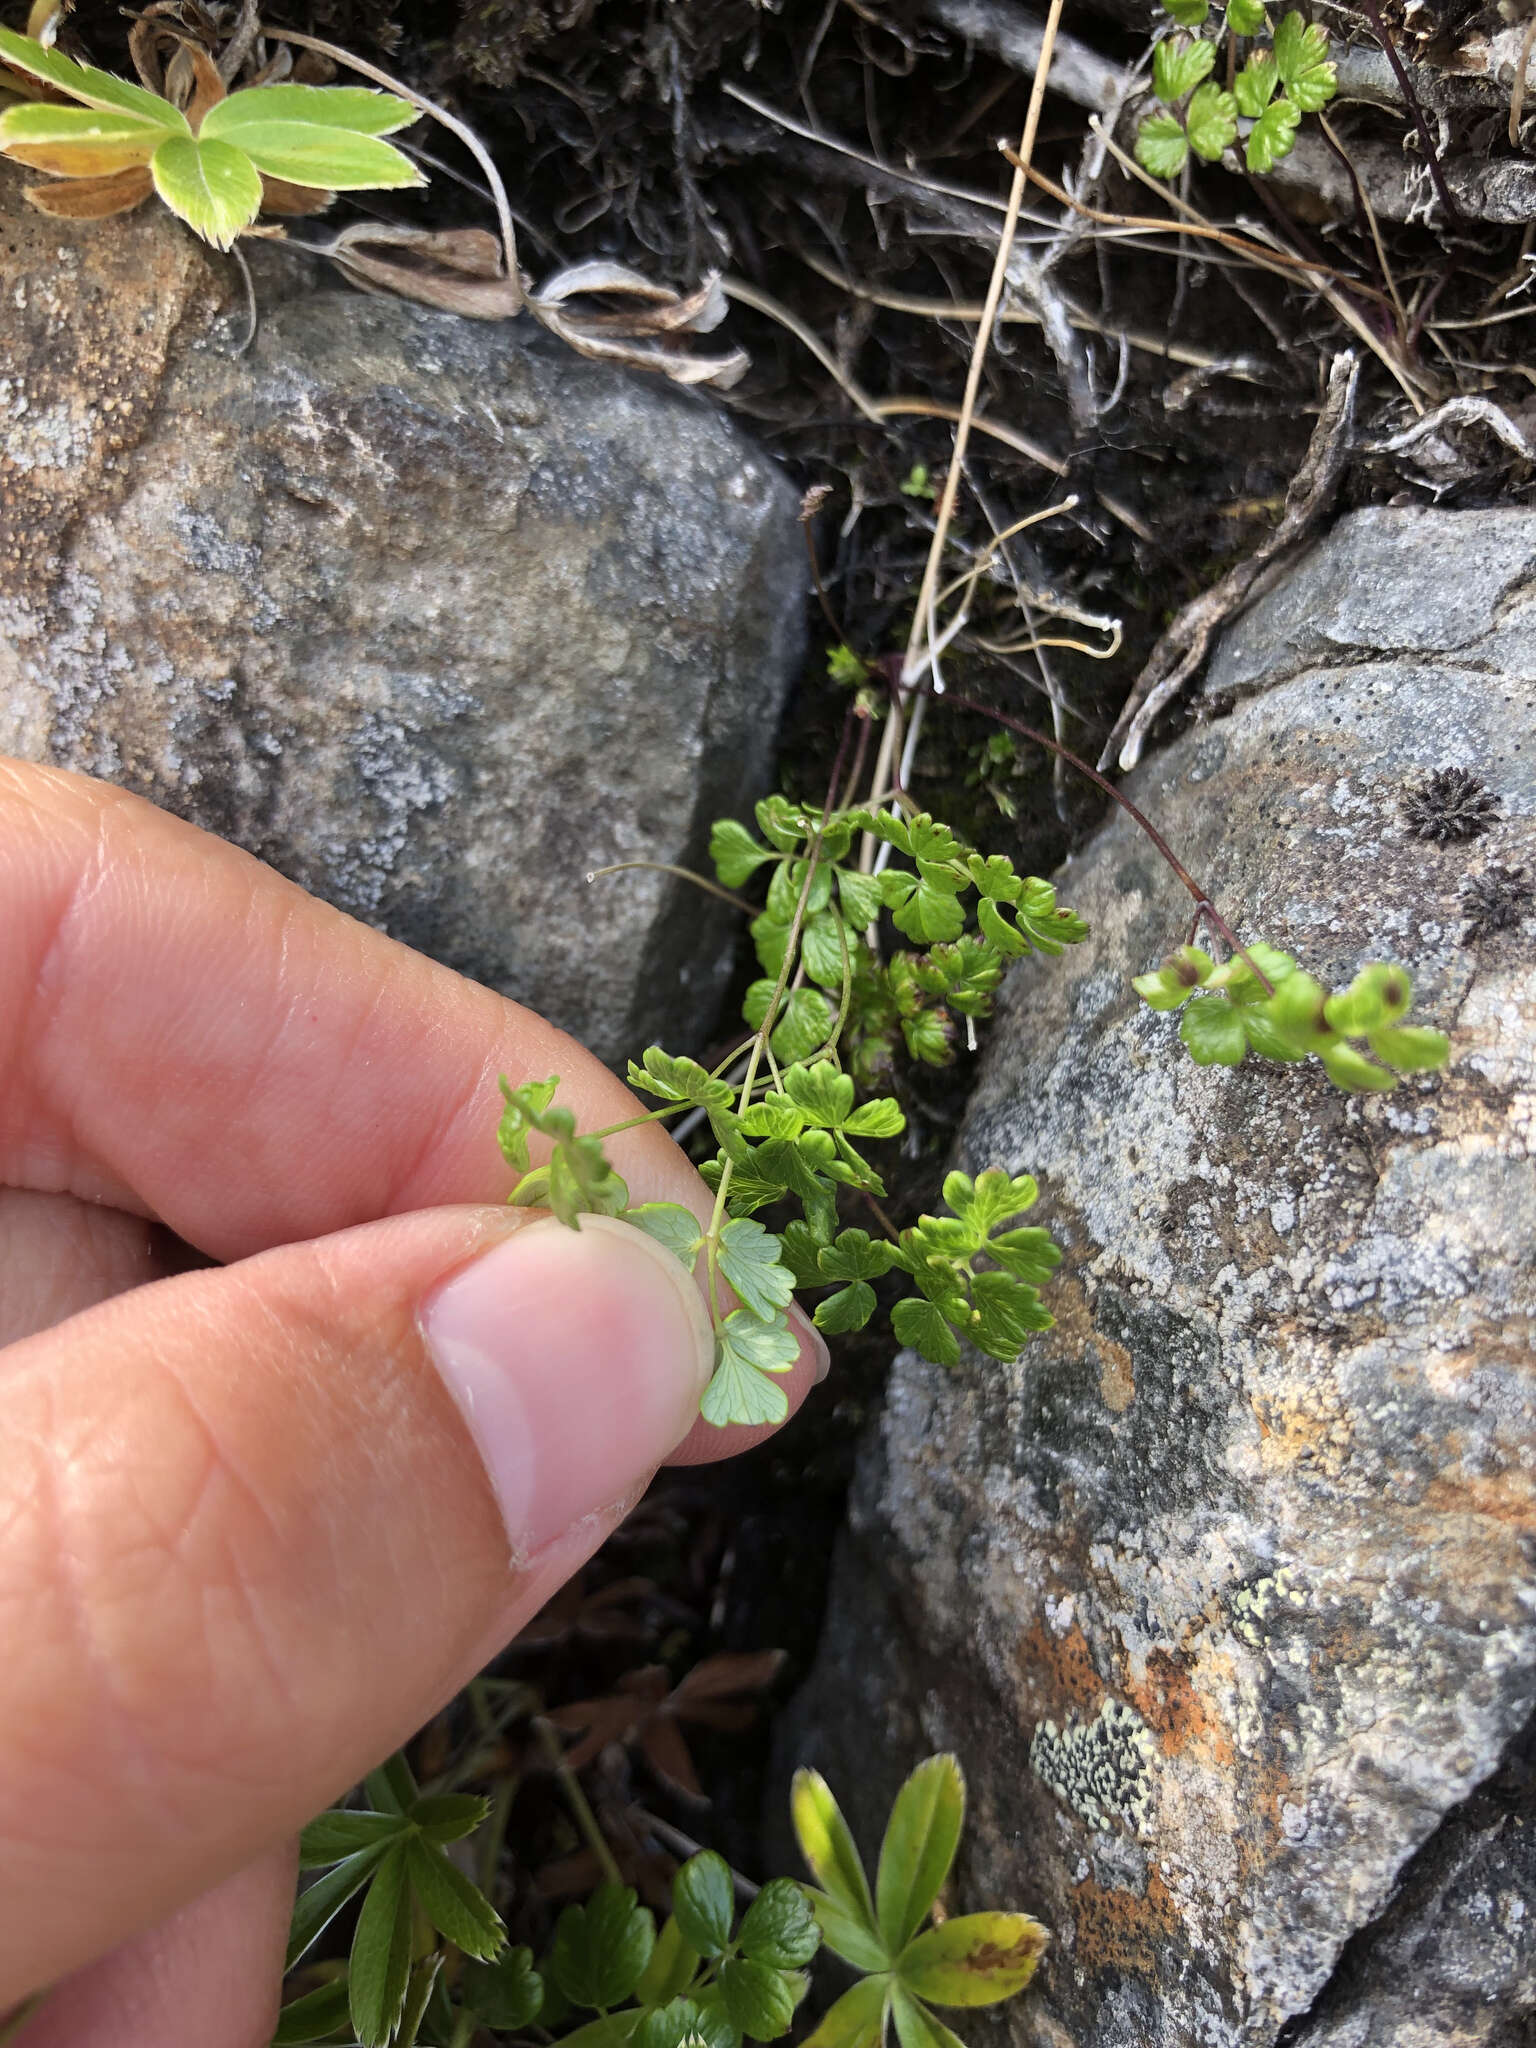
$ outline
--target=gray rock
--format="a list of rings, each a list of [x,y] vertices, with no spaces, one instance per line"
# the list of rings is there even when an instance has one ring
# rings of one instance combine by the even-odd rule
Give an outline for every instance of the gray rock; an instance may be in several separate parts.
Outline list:
[[[1536,986],[1530,918],[1470,938],[1462,890],[1492,868],[1536,865],[1536,516],[1364,513],[1347,520],[1238,631],[1212,682],[1280,678],[1143,767],[1130,786],[1246,935],[1267,937],[1337,983],[1369,957],[1396,957],[1414,974],[1417,1016],[1452,1032],[1452,1069],[1371,1099],[1338,1095],[1316,1068],[1197,1069],[1127,985],[1187,929],[1190,903],[1123,816],[1057,879],[1094,931],[1061,962],[1022,962],[1007,985],[962,1140],[962,1165],[1036,1171],[1065,1262],[1047,1297],[1058,1321],[1012,1369],[973,1359],[952,1375],[904,1355],[863,1458],[820,1662],[782,1743],[849,1789],[866,1840],[899,1773],[927,1747],[955,1746],[968,1766],[975,1817],[962,1901],[1024,1905],[1056,1930],[1038,1990],[1006,2011],[1010,2038],[1033,2048],[1508,2047],[1536,2017],[1536,1887],[1528,1774],[1492,1823],[1476,1802],[1518,1746],[1536,1703]],[[1483,776],[1501,811],[1480,837],[1442,847],[1410,836],[1401,802],[1432,771],[1459,764]]]
[[[285,296],[277,281],[311,274],[261,265],[262,327],[249,355],[234,357],[217,279],[185,233],[155,215],[77,229],[21,208],[9,170],[0,189],[0,229],[11,249],[0,332],[0,750],[107,777],[241,844],[338,906],[549,1015],[613,1061],[657,1036],[688,1043],[708,1029],[729,959],[730,911],[653,868],[587,884],[588,871],[623,861],[699,865],[711,820],[760,794],[801,636],[803,563],[792,491],[773,465],[706,402],[579,360],[523,323],[488,326],[330,287]]]

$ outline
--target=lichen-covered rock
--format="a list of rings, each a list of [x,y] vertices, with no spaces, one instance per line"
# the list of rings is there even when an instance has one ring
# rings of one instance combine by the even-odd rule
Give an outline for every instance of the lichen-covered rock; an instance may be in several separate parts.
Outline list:
[[[1242,931],[1292,951],[1336,983],[1368,957],[1397,958],[1414,974],[1417,1017],[1450,1030],[1452,1069],[1371,1099],[1338,1095],[1314,1065],[1197,1069],[1127,984],[1186,935],[1190,903],[1121,816],[1059,878],[1062,897],[1092,921],[1090,942],[1058,962],[1025,961],[1010,979],[963,1135],[961,1164],[1035,1171],[1066,1259],[1048,1298],[1058,1320],[1011,1369],[974,1358],[952,1375],[904,1355],[862,1465],[821,1661],[783,1743],[853,1794],[866,1833],[910,1757],[942,1743],[964,1756],[976,1815],[963,1894],[1029,1907],[1056,1930],[1038,1992],[1007,2010],[1012,2039],[1035,2048],[1512,2047],[1536,2013],[1536,1874],[1528,1771],[1492,1822],[1473,1809],[1520,1744],[1536,1703],[1536,978],[1528,897],[1495,930],[1467,914],[1468,886],[1493,871],[1536,874],[1536,516],[1389,512],[1356,514],[1249,615],[1218,662],[1213,689],[1269,685],[1147,764],[1130,786]],[[1429,778],[1458,767],[1490,793],[1463,837],[1421,837]]]
[[[707,403],[578,359],[521,323],[483,325],[328,286],[274,251],[257,269],[264,316],[252,350],[233,352],[245,316],[212,317],[227,281],[165,215],[76,227],[25,210],[9,167],[0,172],[0,242],[10,250],[0,319],[0,750],[108,777],[241,844],[337,905],[546,1013],[613,1060],[658,1035],[686,1041],[705,1029],[729,959],[730,911],[651,868],[587,884],[588,871],[624,861],[698,865],[711,820],[759,794],[801,635],[803,561],[792,492],[772,464]]]

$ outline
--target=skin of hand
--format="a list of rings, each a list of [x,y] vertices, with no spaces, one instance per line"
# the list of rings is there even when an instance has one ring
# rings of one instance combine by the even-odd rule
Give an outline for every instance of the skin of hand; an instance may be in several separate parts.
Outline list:
[[[677,1260],[626,1224],[589,1218],[579,1232],[503,1206],[509,1175],[495,1144],[498,1081],[562,1076],[561,1099],[588,1129],[634,1114],[635,1098],[590,1055],[546,1022],[323,906],[252,858],[113,788],[0,759],[0,1812],[0,2014],[51,1986],[17,2037],[22,2048],[264,2048],[274,2023],[298,1829],[435,1713],[600,1544],[661,1464],[728,1457],[770,1432],[709,1429],[695,1414],[712,1355],[703,1299]],[[651,1124],[609,1141],[634,1200],[682,1201],[707,1219],[712,1197],[670,1138]],[[793,1408],[825,1365],[825,1349],[802,1317],[800,1359],[786,1383]]]

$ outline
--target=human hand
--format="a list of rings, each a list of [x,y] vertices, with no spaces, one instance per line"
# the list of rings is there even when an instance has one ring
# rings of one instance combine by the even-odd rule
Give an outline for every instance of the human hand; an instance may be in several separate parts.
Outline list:
[[[710,1429],[695,1419],[713,1348],[701,1297],[677,1260],[627,1225],[590,1218],[578,1232],[501,1207],[507,1175],[494,1143],[498,1071],[520,1080],[557,1072],[580,1124],[622,1119],[634,1098],[553,1026],[317,903],[247,856],[117,791],[73,776],[0,762],[0,1770],[0,2012],[56,1984],[18,2036],[23,2048],[264,2048],[272,2029],[293,1881],[293,1832],[432,1716],[598,1546],[662,1461],[728,1456],[769,1432]],[[609,1141],[635,1199],[683,1201],[708,1216],[710,1194],[668,1137],[649,1124]],[[789,1399],[802,1398],[824,1353],[804,1320]]]

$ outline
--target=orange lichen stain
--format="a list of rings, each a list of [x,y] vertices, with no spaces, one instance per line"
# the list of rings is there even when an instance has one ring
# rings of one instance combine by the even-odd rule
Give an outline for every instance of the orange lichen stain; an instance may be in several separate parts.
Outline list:
[[[1072,1954],[1073,1964],[1091,1977],[1111,1969],[1150,1981],[1156,1977],[1158,1959],[1171,1943],[1179,1943],[1185,1936],[1177,1903],[1160,1876],[1153,1870],[1141,1897],[1126,1889],[1103,1887],[1090,1877],[1072,1888],[1075,1937]]]
[[[1038,1714],[1059,1717],[1074,1710],[1086,1719],[1097,1713],[1107,1689],[1095,1668],[1086,1638],[1075,1621],[1060,1637],[1038,1618],[1019,1640],[1018,1661]]]
[[[1191,1659],[1181,1654],[1158,1648],[1148,1655],[1144,1682],[1125,1686],[1125,1692],[1143,1719],[1158,1737],[1165,1755],[1176,1756],[1192,1746],[1213,1761],[1228,1764],[1233,1756],[1232,1741],[1195,1690],[1190,1675]]]
[[[1100,1358],[1100,1394],[1105,1406],[1115,1413],[1123,1413],[1130,1405],[1136,1392],[1130,1352],[1124,1346],[1098,1332],[1095,1337],[1095,1346]]]

